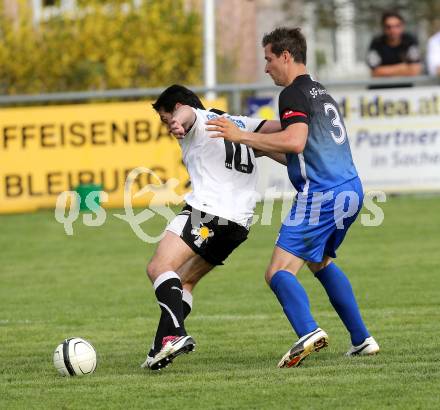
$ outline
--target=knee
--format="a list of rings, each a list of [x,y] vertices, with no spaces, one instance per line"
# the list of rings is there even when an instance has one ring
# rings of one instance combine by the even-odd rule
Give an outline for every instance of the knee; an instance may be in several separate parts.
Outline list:
[[[298,273],[300,268],[301,267],[297,268],[293,266],[289,266],[277,264],[270,264],[265,273],[265,279],[267,284],[270,285],[270,283],[273,277],[277,272],[282,271],[286,271],[290,273],[294,276],[297,276]]]
[[[271,266],[270,266],[266,269],[265,274],[265,280],[266,282],[270,287],[270,283],[272,278],[276,272],[276,270]]]
[[[146,273],[149,278],[152,282],[162,273],[165,271],[162,269],[160,269],[159,265],[153,260],[147,264],[146,271]]]

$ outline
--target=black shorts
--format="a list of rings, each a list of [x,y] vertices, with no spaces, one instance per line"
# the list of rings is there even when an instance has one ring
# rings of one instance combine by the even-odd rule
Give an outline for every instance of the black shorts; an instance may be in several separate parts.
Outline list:
[[[244,226],[217,216],[212,215],[196,210],[187,204],[182,210],[170,223],[166,229],[180,236],[189,247],[209,263],[216,265],[222,265],[233,250],[246,240],[249,232]]]

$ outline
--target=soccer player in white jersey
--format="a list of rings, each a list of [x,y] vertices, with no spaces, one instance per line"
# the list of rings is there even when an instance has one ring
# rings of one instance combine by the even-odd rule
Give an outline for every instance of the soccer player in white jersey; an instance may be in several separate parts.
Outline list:
[[[191,179],[192,191],[185,196],[186,204],[180,214],[167,226],[165,236],[160,242],[147,268],[147,274],[152,282],[161,311],[161,316],[153,345],[142,367],[158,370],[170,364],[176,356],[193,351],[196,341],[185,331],[184,320],[192,308],[192,290],[198,281],[216,265],[221,265],[233,250],[247,239],[256,201],[256,185],[257,179],[255,154],[252,148],[220,139],[209,138],[205,123],[220,116],[228,118],[245,131],[270,133],[281,129],[279,121],[267,121],[241,116],[234,116],[215,110],[206,111],[200,100],[191,90],[179,85],[172,85],[163,92],[153,106],[172,134],[177,137],[182,150],[183,160]]]

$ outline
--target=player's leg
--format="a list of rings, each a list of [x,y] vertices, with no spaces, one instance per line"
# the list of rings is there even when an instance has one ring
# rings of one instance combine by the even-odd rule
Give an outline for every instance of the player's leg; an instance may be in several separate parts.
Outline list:
[[[149,276],[156,276],[154,270],[159,272],[165,267],[170,268],[181,277],[182,291],[182,310],[184,319],[190,311],[192,306],[192,297],[191,290],[199,280],[217,264],[215,261],[211,263],[206,261],[210,258],[209,252],[208,239],[212,237],[213,233],[210,228],[206,227],[201,231],[201,225],[197,224],[193,226],[191,215],[194,211],[190,206],[185,206],[181,213],[167,226],[167,235],[174,234],[178,245],[179,253],[180,257],[176,257],[176,249],[170,249],[170,243],[162,241],[164,245],[160,244],[157,251],[149,265],[148,270]],[[149,354],[150,357],[162,357],[156,353],[160,346],[160,341],[173,330],[170,317],[163,312],[161,317],[153,346]],[[212,221],[206,224],[211,227]],[[207,233],[206,238],[203,233]]]
[[[200,280],[217,265],[221,265],[238,246],[245,241],[249,233],[248,229],[234,222],[223,220],[220,222],[219,217],[211,215],[211,218],[205,222],[198,224],[190,229],[189,225],[185,224],[181,236],[187,244],[191,245],[196,254],[176,270],[179,275],[183,286],[183,305],[184,319],[188,316],[192,309],[192,291]]]
[[[176,269],[182,277],[182,282],[185,284],[183,294],[190,306],[191,300],[190,292],[199,280],[216,265],[221,265],[231,252],[240,244],[246,240],[249,231],[244,227],[229,221],[224,225],[219,223],[219,218],[214,216],[210,220],[193,226],[190,216],[191,208],[186,208],[170,224],[167,229],[179,236],[190,249],[194,252],[192,256]]]
[[[195,286],[202,277],[211,270],[214,266],[198,255],[195,255],[189,259],[180,267],[176,271],[180,278],[183,287],[182,298],[183,315],[184,321],[192,310],[193,300],[192,291]],[[172,322],[170,319],[169,315],[161,315],[152,348],[149,353],[149,357],[154,357],[161,347],[161,342],[163,338],[171,334],[172,330]]]
[[[153,283],[157,300],[161,310],[161,315],[158,327],[152,348],[149,353],[146,362],[143,364],[153,369],[163,367],[171,361],[173,354],[192,350],[194,347],[194,342],[192,338],[187,335],[184,325],[184,318],[182,297],[183,291],[182,283],[179,276],[176,271],[195,255],[192,249],[177,235],[173,232],[167,231],[164,237],[160,242],[152,258],[147,267],[147,275]]]
[[[311,314],[309,301],[306,293],[296,276],[304,264],[304,260],[276,246],[273,252],[271,261],[266,271],[265,276],[266,281],[278,299],[287,317],[298,337],[301,337],[309,333],[318,327]]]
[[[177,272],[178,268],[183,265],[195,255],[191,248],[179,237],[174,233],[167,231],[164,237],[160,242],[156,251],[147,267],[147,273],[153,284],[158,302],[162,311],[162,315],[170,319],[172,324],[172,335],[180,336],[185,335],[182,299],[182,293],[183,289],[181,280]]]
[[[368,331],[362,319],[353,291],[350,281],[341,269],[334,263],[330,257],[326,256],[321,263],[308,263],[309,268],[325,289],[332,305],[338,314],[351,336],[352,344],[356,346],[361,344],[364,340],[370,336]]]
[[[214,266],[198,255],[195,255],[189,259],[180,267],[176,271],[180,278],[183,287],[182,298],[183,313],[184,319],[188,316],[192,309],[193,301],[192,290],[202,277],[211,270]],[[169,315],[162,314],[161,316],[153,343],[148,355],[150,363],[159,351],[161,350],[163,338],[171,334],[173,325]]]
[[[192,208],[186,205],[178,215],[167,225],[165,237],[161,241],[154,255],[147,268],[147,274],[153,282],[160,275],[164,272],[173,272],[180,276],[177,271],[193,258],[197,256],[195,250],[192,246],[192,240],[191,233],[192,229],[191,222],[191,218]],[[170,316],[162,314],[156,335],[155,342],[150,353],[155,353],[154,351],[160,348],[162,337],[167,336],[172,329],[173,324]],[[183,290],[182,281],[180,281],[179,289],[182,289],[182,298],[189,299]],[[184,304],[182,302],[182,312],[184,308]]]
[[[274,250],[270,264],[265,275],[266,280],[279,301],[287,317],[299,339],[283,357],[277,367],[289,367],[298,366],[304,358],[314,351],[318,351],[328,344],[328,335],[318,326],[311,313],[309,300],[305,290],[297,279],[296,276],[304,264],[304,260],[291,253],[286,251],[280,247],[276,246]]]
[[[322,260],[318,263],[307,263],[310,269],[324,287],[332,304],[351,336],[353,347],[359,347],[359,353],[366,354],[376,353],[379,349],[377,343],[371,338],[362,318],[349,280],[344,273],[332,260],[336,255],[336,251],[343,241],[349,228],[356,219],[362,207],[363,191],[360,180],[356,178],[334,190],[335,200],[328,203],[332,205],[320,212],[327,227],[328,236],[325,245]]]
[[[370,335],[361,316],[359,308],[350,282],[348,278],[344,273],[332,260],[328,255],[319,263],[307,263],[309,268],[320,282],[326,291],[331,303],[350,334],[353,347],[349,350],[349,355],[360,354],[373,354],[379,352],[379,347],[375,340]]]

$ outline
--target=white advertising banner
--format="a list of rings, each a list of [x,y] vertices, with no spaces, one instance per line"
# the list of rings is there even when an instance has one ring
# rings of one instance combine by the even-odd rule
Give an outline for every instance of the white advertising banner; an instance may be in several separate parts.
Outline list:
[[[346,92],[331,92],[333,96],[339,104],[343,115],[350,140],[353,157],[362,181],[366,190],[375,189],[393,192],[440,190],[440,86],[396,89]]]
[[[345,122],[354,160],[365,190],[381,190],[388,192],[440,191],[440,86],[373,90],[362,90],[344,91],[328,90],[338,103]],[[280,167],[272,165],[270,160],[259,160],[260,175],[259,192],[263,194],[268,188],[276,186],[278,191],[282,189],[292,189],[287,178],[287,172]]]

